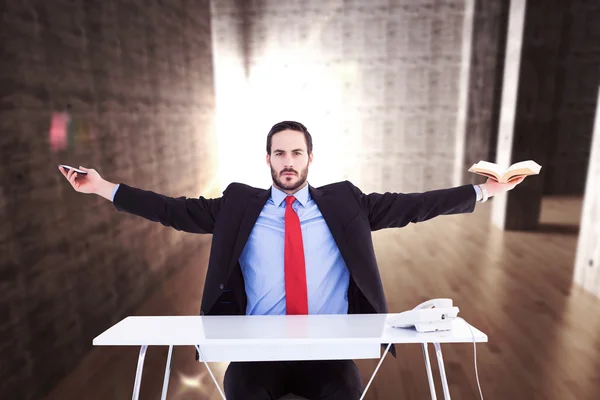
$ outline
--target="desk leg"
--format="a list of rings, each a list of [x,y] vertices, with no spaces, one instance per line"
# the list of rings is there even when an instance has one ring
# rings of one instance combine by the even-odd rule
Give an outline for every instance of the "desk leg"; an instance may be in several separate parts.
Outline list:
[[[148,345],[142,345],[140,350],[140,354],[139,354],[137,367],[133,395],[132,400],[138,400],[140,390],[142,374],[143,366],[145,358],[146,352]]]
[[[170,375],[171,367],[172,354],[173,350],[173,345],[169,345],[168,357],[165,372],[163,384],[163,388],[161,398],[161,400],[166,400]]]
[[[442,353],[441,349],[441,345],[438,343],[434,343],[440,374],[444,395],[444,400],[450,400],[450,396],[447,379],[445,371]]]
[[[216,386],[223,400],[226,400],[225,394],[223,392],[206,361],[200,349],[200,345],[195,345],[200,357],[204,363]]]
[[[433,379],[428,350],[427,346],[429,345],[426,343],[422,343],[422,345],[425,361],[428,380],[430,389],[431,397],[432,400],[437,400],[434,382]]]
[[[384,358],[387,354],[392,344],[393,343],[389,343],[376,368],[373,374],[365,388],[359,400],[363,400],[366,394],[368,389],[374,378],[378,370],[382,363]]]

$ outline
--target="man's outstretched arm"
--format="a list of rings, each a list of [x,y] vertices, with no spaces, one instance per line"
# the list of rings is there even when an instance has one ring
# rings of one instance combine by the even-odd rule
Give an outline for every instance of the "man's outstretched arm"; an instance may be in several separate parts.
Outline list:
[[[476,202],[484,198],[484,190],[488,197],[511,190],[525,178],[523,178],[508,184],[500,184],[490,179],[483,185],[464,185],[452,188],[435,190],[418,193],[375,193],[365,194],[349,182],[351,190],[366,214],[370,223],[371,230],[405,226],[409,223],[415,223],[425,221],[440,215],[448,215],[473,212]]]
[[[115,184],[104,179],[94,169],[78,168],[88,173],[85,175],[78,175],[74,170],[65,171],[62,167],[58,168],[76,191],[81,193],[96,194],[112,202],[119,211],[127,212],[181,231],[196,233],[213,233],[215,222],[220,210],[222,198],[208,199],[203,197],[197,198],[187,198],[183,197],[175,198],[129,186],[125,184]]]

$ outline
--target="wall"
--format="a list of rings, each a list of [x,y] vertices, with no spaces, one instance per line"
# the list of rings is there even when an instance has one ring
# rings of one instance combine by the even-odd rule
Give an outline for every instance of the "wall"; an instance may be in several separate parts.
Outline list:
[[[173,196],[196,196],[214,193],[211,177],[215,172],[213,127],[214,105],[209,1],[127,1],[91,2],[71,1],[7,1],[0,13],[0,216],[0,361],[0,397],[8,399],[38,399],[91,348],[92,338],[131,312],[160,281],[184,262],[198,244],[198,238],[116,211],[111,203],[97,196],[75,193],[57,169],[58,162],[95,168],[109,181],[125,183]],[[70,148],[52,149],[48,133],[52,112],[63,110],[71,104],[74,136]]]
[[[467,102],[463,161],[461,165],[462,169],[462,183],[482,183],[486,179],[467,171],[471,166],[481,160],[495,162],[502,89],[508,20],[509,1],[475,0],[474,17],[472,21],[472,29],[471,52],[469,77],[466,86],[468,97]]]
[[[552,98],[539,98],[551,106],[552,121],[545,130],[544,143],[538,143],[537,147],[544,145],[549,149],[543,165],[542,177],[544,195],[582,195],[585,184],[596,101],[595,90],[600,81],[600,3],[581,0],[566,2],[561,17],[561,27],[558,37],[549,31],[536,32],[536,40],[543,40],[547,45],[559,47],[558,57],[551,63],[545,62],[535,67],[540,77],[553,70],[555,94]],[[473,163],[481,159],[497,162],[498,128],[504,69],[509,2],[475,0],[475,10],[468,91],[468,102],[463,163],[463,182],[478,183],[485,180],[466,171]],[[527,8],[533,8],[538,3],[531,1],[519,0],[514,3],[522,4]],[[525,148],[525,153],[532,154],[536,149]],[[514,36],[517,32],[513,31],[509,34]],[[529,19],[536,17],[530,14]]]
[[[221,39],[215,38],[215,54],[227,50],[228,61],[238,70],[225,72],[223,57],[217,55],[215,62],[227,90],[217,90],[223,115],[221,179],[222,188],[232,180],[268,187],[270,178],[264,163],[264,140],[270,125],[284,118],[304,121],[314,135],[316,157],[309,176],[313,185],[349,178],[366,190],[424,190],[453,184],[450,174],[454,162],[462,165],[462,183],[483,181],[465,170],[480,159],[496,161],[509,2],[475,0],[466,110],[459,110],[459,95],[462,35],[465,1],[315,1],[295,2],[223,0],[215,3],[213,18]],[[600,3],[577,0],[568,3],[562,25],[555,98],[551,99],[554,120],[546,135],[550,152],[543,167],[544,194],[583,194],[595,104],[594,90],[600,78],[599,23]],[[457,112],[466,117],[464,132],[456,131]],[[231,150],[232,141],[240,144],[239,150]],[[457,135],[464,138],[464,146],[456,142]],[[456,145],[461,146],[463,154],[456,152]]]
[[[590,153],[591,155],[586,176],[585,194],[583,203],[575,263],[574,277],[573,278],[575,284],[583,288],[600,299],[600,232],[597,228],[600,218],[600,96],[600,90],[599,93]]]
[[[292,119],[304,122],[313,135],[315,158],[309,177],[310,184],[317,185],[348,178],[366,191],[412,191],[451,186],[454,150],[464,2],[460,0],[449,1],[417,0],[391,4],[387,1],[311,1],[298,2],[261,1],[250,3],[242,13],[236,1],[220,2],[213,15],[215,25],[226,26],[222,21],[234,18],[236,26],[246,26],[247,34],[242,42],[248,67],[248,105],[238,111],[245,119],[238,119],[237,132],[220,132],[240,144],[239,151],[231,147],[226,151],[233,163],[224,170],[223,184],[236,180],[265,187],[271,184],[268,169],[264,164],[265,138],[270,127],[279,120]],[[242,15],[250,15],[245,24]],[[233,91],[229,98],[233,100],[237,94]],[[231,27],[232,38],[236,31]]]
[[[580,0],[568,1],[568,8],[564,15],[560,54],[558,61],[558,77],[553,108],[554,121],[548,136],[550,143],[550,152],[544,174],[544,193],[554,195],[583,195],[585,186],[589,160],[597,98],[597,89],[600,84],[600,2]]]
[[[218,179],[221,189],[225,189],[228,184],[236,180],[249,183],[237,174],[245,170],[245,163],[264,159],[264,150],[252,153],[254,159],[249,161],[248,152],[244,152],[251,130],[246,121],[248,117],[248,104],[253,100],[248,97],[248,74],[249,70],[248,59],[249,31],[252,17],[249,13],[250,2],[243,0],[220,0],[211,2],[211,17],[214,75],[216,111],[216,121],[219,171]],[[240,155],[245,154],[246,159]]]

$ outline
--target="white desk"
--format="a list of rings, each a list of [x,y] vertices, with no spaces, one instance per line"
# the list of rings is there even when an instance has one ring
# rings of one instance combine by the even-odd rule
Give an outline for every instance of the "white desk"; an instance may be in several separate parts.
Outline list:
[[[138,400],[143,364],[147,347],[152,345],[169,346],[169,350],[161,400],[166,398],[173,346],[194,346],[199,351],[201,358],[223,397],[223,393],[207,362],[294,360],[351,359],[382,358],[364,391],[366,392],[392,343],[422,343],[432,399],[436,398],[427,347],[427,343],[433,343],[436,351],[445,399],[450,399],[440,343],[487,342],[487,335],[461,320],[454,321],[452,331],[420,333],[412,329],[391,328],[386,322],[391,314],[350,314],[345,315],[243,316],[172,316],[128,317],[114,325],[93,340],[94,346],[141,346],[133,392],[133,399]],[[382,356],[382,344],[388,345]]]

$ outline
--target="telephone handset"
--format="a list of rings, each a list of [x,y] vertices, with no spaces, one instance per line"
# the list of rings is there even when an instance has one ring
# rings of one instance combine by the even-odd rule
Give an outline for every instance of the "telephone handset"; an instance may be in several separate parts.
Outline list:
[[[451,330],[452,326],[452,321],[456,319],[459,311],[458,307],[453,306],[453,299],[439,298],[427,301],[416,306],[413,310],[402,312],[396,315],[390,316],[388,324],[396,328],[408,328],[414,326],[418,332],[430,332]]]
[[[440,298],[436,299],[432,299],[420,304],[414,308],[414,310],[421,309],[434,308],[432,307],[441,308],[449,308],[453,307],[453,301],[452,299],[444,298]]]

